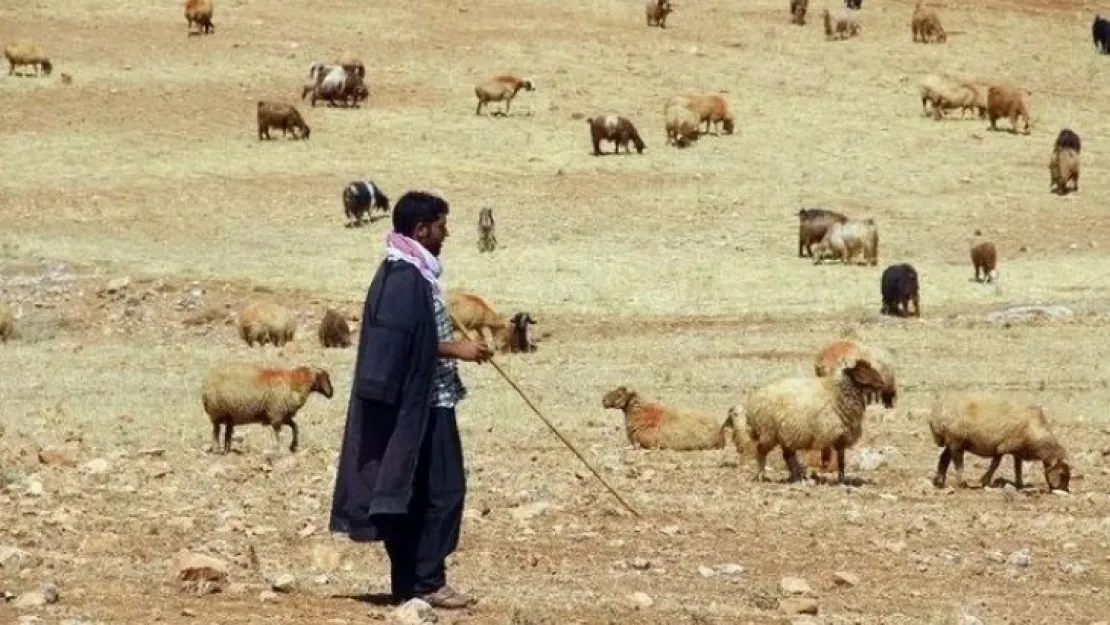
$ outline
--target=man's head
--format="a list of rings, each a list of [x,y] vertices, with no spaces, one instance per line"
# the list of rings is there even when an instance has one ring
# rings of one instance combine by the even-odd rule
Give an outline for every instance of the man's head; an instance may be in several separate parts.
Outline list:
[[[404,194],[397,202],[393,210],[392,221],[394,230],[417,241],[434,256],[439,256],[443,240],[448,236],[446,220],[450,207],[445,200],[433,194],[417,191],[411,191]]]

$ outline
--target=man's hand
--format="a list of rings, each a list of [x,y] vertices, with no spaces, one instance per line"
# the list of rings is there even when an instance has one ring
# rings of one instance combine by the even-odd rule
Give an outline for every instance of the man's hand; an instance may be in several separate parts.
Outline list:
[[[454,357],[459,360],[481,363],[490,359],[493,354],[492,350],[482,341],[463,340],[441,345],[440,356]]]

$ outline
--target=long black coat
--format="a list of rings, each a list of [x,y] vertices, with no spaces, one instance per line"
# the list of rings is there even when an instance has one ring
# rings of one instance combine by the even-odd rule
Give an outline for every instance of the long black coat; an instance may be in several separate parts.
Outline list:
[[[329,526],[330,531],[344,533],[357,542],[384,540],[382,515],[406,514],[411,497],[413,477],[431,409],[431,386],[436,364],[438,344],[431,286],[410,263],[384,260],[371,283],[364,307],[348,412],[340,454]]]

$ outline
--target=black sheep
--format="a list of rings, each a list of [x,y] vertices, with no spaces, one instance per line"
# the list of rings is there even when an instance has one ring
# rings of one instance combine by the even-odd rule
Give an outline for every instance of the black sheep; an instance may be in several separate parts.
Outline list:
[[[1105,54],[1110,52],[1110,21],[1103,19],[1100,15],[1096,14],[1092,23],[1092,37],[1094,45],[1099,52]]]
[[[343,202],[346,215],[349,221],[348,227],[361,225],[363,216],[370,216],[372,222],[372,212],[376,209],[386,213],[390,211],[389,199],[381,189],[371,181],[365,180],[351,182],[343,191]]]
[[[919,299],[919,284],[916,270],[909,264],[904,263],[888,266],[883,272],[881,278],[881,289],[882,303],[881,314],[897,316],[920,316]],[[909,304],[912,300],[913,311],[911,314]]]
[[[1081,143],[1080,138],[1077,133],[1068,128],[1060,130],[1054,145],[1054,150],[1065,149],[1074,149],[1078,154],[1081,150]]]

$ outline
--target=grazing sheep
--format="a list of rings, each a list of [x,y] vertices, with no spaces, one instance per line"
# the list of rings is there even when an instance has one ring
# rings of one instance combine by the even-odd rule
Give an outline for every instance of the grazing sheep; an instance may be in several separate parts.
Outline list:
[[[790,0],[790,6],[791,23],[798,25],[805,25],[805,19],[808,8],[808,0]]]
[[[840,40],[857,36],[862,31],[858,19],[858,11],[846,8],[834,8],[831,12],[827,8],[822,10],[822,16],[826,40],[836,39]]]
[[[214,26],[212,20],[214,10],[213,5],[211,0],[185,0],[184,5],[184,15],[187,21],[187,29],[191,33],[195,24],[198,28],[198,33],[203,33],[207,34],[214,31]]]
[[[971,258],[975,273],[975,280],[982,283],[984,279],[988,284],[998,277],[996,268],[997,254],[995,246],[992,242],[986,241],[973,242],[970,251]],[[979,231],[976,231],[976,236],[980,235]]]
[[[656,26],[662,29],[666,28],[665,23],[668,15],[674,10],[674,6],[671,0],[647,0],[645,8],[647,26],[651,27]]]
[[[798,481],[804,477],[796,451],[835,449],[838,481],[844,483],[845,450],[855,444],[862,435],[862,423],[866,406],[866,397],[885,388],[882,376],[863,358],[842,361],[839,368],[830,377],[793,377],[776,380],[756,389],[749,394],[742,407],[747,426],[747,434],[755,446],[756,471],[753,478],[756,482],[764,479],[767,454],[776,447],[781,447],[783,458],[790,470],[790,482]],[[745,442],[738,429],[734,429],[734,443],[742,455]],[[735,424],[742,409],[739,404],[729,409],[729,416]]]
[[[1054,144],[1054,149],[1058,149],[1067,148],[1075,150],[1077,154],[1081,152],[1081,140],[1078,134],[1068,128],[1064,128],[1059,132]]]
[[[340,347],[345,348],[351,346],[351,330],[346,318],[334,309],[328,308],[320,323],[317,334],[321,345],[326,348]]]
[[[297,322],[295,316],[286,308],[275,303],[262,301],[249,304],[240,312],[238,324],[240,337],[252,348],[256,343],[261,347],[268,343],[277,346],[281,346],[293,339],[297,328]]]
[[[492,252],[496,249],[497,241],[495,231],[495,224],[491,207],[483,207],[480,211],[478,221],[478,249],[480,253],[485,252]]]
[[[1110,21],[1103,18],[1097,13],[1092,22],[1092,37],[1094,45],[1099,53],[1105,54],[1110,53]]]
[[[224,427],[222,453],[229,453],[234,426],[257,423],[269,425],[273,429],[275,450],[280,448],[280,429],[287,424],[293,432],[289,452],[296,452],[300,433],[293,419],[313,391],[330,399],[334,393],[328,372],[317,367],[304,366],[288,369],[265,368],[246,364],[218,364],[209,369],[202,382],[202,404],[213,426],[211,452],[220,451],[219,436],[221,423]]]
[[[833,375],[843,361],[855,359],[864,359],[883,376],[884,388],[879,392],[865,397],[866,403],[880,403],[886,408],[894,408],[898,397],[898,386],[892,356],[888,351],[876,346],[866,345],[852,339],[838,339],[827,344],[816,354],[814,362],[814,372],[817,377],[828,377]]]
[[[872,218],[862,220],[849,220],[845,222],[834,222],[829,225],[824,237],[812,250],[814,264],[820,264],[826,259],[838,259],[844,264],[852,263],[858,254],[862,255],[861,264],[877,265],[879,241],[877,227]]]
[[[920,316],[919,299],[919,282],[916,270],[910,264],[902,263],[888,266],[881,275],[881,295],[882,301],[881,314],[897,316]],[[913,305],[913,313],[910,312],[910,301]]]
[[[934,9],[922,6],[921,1],[919,0],[914,9],[911,20],[912,37],[914,42],[928,43],[932,42],[945,43],[947,38],[946,32],[942,25],[938,14]]]
[[[830,226],[834,223],[844,223],[848,221],[848,217],[838,212],[820,208],[803,208],[798,211],[799,223],[798,257],[813,257],[812,248],[813,244],[818,243],[825,237]]]
[[[476,85],[475,92],[478,101],[475,113],[477,115],[481,113],[481,109],[490,102],[503,101],[505,106],[502,115],[509,115],[511,102],[521,89],[531,92],[535,90],[535,85],[533,81],[513,74],[500,74],[483,83]]]
[[[1028,109],[1025,99],[1026,91],[1022,89],[997,85],[993,85],[988,88],[987,103],[987,114],[990,121],[990,130],[997,130],[996,121],[1004,117],[1009,118],[1011,125],[1011,132],[1018,133],[1018,119],[1024,119],[1024,134],[1030,134],[1030,123]]]
[[[378,210],[388,215],[390,209],[390,199],[372,180],[357,180],[349,183],[344,189],[342,197],[345,214],[348,220],[347,226],[352,228],[364,224],[363,217],[372,222],[374,210]]]
[[[715,132],[720,133],[722,129],[725,134],[732,134],[734,130],[734,119],[729,102],[720,93],[705,93],[703,94],[691,94],[682,96],[685,106],[694,112],[698,116],[700,132],[700,123],[705,122],[705,133],[710,132],[711,123]]]
[[[929,115],[927,104],[931,105],[933,118],[939,121],[942,117],[942,112],[955,109],[961,109],[961,118],[968,110],[977,112],[980,118],[985,117],[987,105],[984,92],[980,87],[969,81],[956,80],[946,77],[929,74],[924,77],[919,84],[919,94],[921,99],[923,114]]]
[[[259,100],[257,104],[257,115],[259,140],[270,139],[269,128],[280,128],[285,136],[291,132],[294,139],[298,138],[297,131],[301,132],[301,138],[307,140],[310,135],[310,129],[296,108],[288,104],[269,101]]]
[[[591,137],[593,145],[594,155],[601,155],[600,144],[602,140],[612,141],[614,145],[614,153],[619,154],[620,148],[624,147],[625,151],[630,154],[629,141],[633,144],[639,154],[643,153],[645,145],[633,123],[625,117],[613,114],[607,114],[588,118],[587,122],[590,127]]]
[[[668,144],[681,148],[689,145],[700,137],[699,127],[700,123],[697,114],[691,110],[683,103],[676,103],[672,100],[664,108],[665,130]]]
[[[1078,151],[1069,148],[1054,149],[1051,156],[1049,165],[1050,179],[1050,190],[1061,195],[1066,195],[1070,190],[1079,191],[1080,158]]]
[[[310,85],[305,85],[302,90],[302,100],[311,94],[310,103],[314,108],[317,101],[322,99],[328,101],[328,105],[333,107],[338,106],[337,100],[347,107],[355,107],[370,95],[357,71],[351,71],[343,66],[333,66],[324,73],[323,66],[315,68],[315,82]]]
[[[9,43],[5,46],[4,53],[5,57],[9,63],[9,75],[13,75],[17,66],[28,65],[32,67],[36,75],[50,76],[53,65],[40,46],[27,39],[20,39]]]
[[[1053,434],[1042,407],[1034,403],[986,393],[966,393],[935,398],[928,421],[929,428],[937,446],[944,448],[939,457],[934,483],[937,488],[944,488],[949,464],[954,463],[958,487],[962,488],[966,486],[963,476],[963,459],[965,451],[991,460],[990,465],[980,480],[981,487],[988,487],[1004,455],[1012,455],[1014,464],[1014,484],[1019,490],[1022,486],[1021,461],[1042,461],[1046,482],[1050,489],[1067,491],[1071,473],[1065,449]]]
[[[645,402],[636,391],[625,386],[619,386],[606,393],[602,399],[602,407],[609,409],[620,409],[624,414],[627,440],[630,444],[646,449],[664,449],[678,451],[713,450],[726,448],[728,439],[728,431],[734,429],[734,422],[731,414],[724,419],[703,414],[676,410],[654,402]]]
[[[5,303],[0,302],[0,343],[5,343],[11,338],[14,333],[15,318],[11,307]]]

